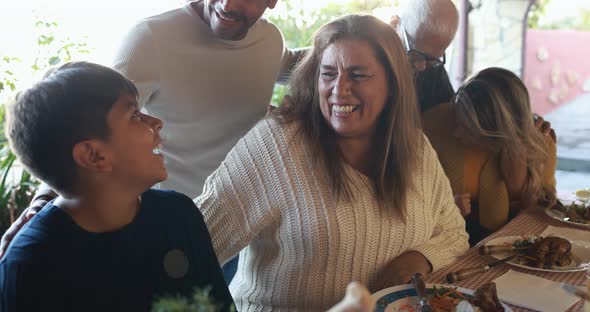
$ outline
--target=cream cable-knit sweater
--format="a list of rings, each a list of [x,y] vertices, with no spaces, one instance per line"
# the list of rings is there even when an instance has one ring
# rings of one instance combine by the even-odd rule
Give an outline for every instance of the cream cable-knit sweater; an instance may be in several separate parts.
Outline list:
[[[238,271],[230,286],[238,311],[318,311],[327,309],[343,298],[347,284],[351,281],[358,281],[370,286],[375,282],[377,273],[390,261],[407,250],[416,250],[425,255],[435,270],[451,262],[468,249],[467,236],[463,219],[455,205],[449,183],[431,146],[427,143],[414,175],[416,188],[407,195],[408,219],[407,223],[378,207],[367,177],[349,168],[355,188],[353,204],[336,200],[324,170],[314,170],[310,153],[300,139],[294,139],[298,124],[282,125],[273,120],[266,119],[257,124],[230,152],[224,162],[206,181],[203,194],[194,200],[206,219],[219,261],[224,263],[241,250]]]

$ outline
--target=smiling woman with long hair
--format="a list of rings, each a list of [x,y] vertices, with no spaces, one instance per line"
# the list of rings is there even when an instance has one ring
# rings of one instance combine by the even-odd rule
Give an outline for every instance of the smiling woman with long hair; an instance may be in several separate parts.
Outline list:
[[[405,57],[396,45],[397,41],[381,35],[389,31],[388,25],[378,23],[367,17],[361,22],[352,24],[350,19],[343,19],[326,26],[316,34],[313,48],[294,74],[291,82],[292,100],[275,111],[275,117],[284,122],[301,122],[300,128],[315,158],[325,167],[337,194],[346,199],[352,199],[352,192],[348,174],[344,167],[351,163],[346,161],[346,153],[338,143],[355,140],[335,131],[322,110],[322,82],[332,79],[336,79],[332,64],[323,69],[322,59],[326,50],[336,42],[345,40],[352,44],[337,47],[354,50],[358,40],[370,46],[384,71],[385,86],[368,85],[372,78],[360,68],[350,72],[352,83],[365,88],[365,92],[373,95],[377,90],[386,89],[385,102],[379,117],[371,120],[371,147],[359,168],[362,173],[368,176],[375,187],[376,196],[382,204],[403,215],[405,208],[406,191],[411,188],[411,176],[416,166],[418,155],[423,148],[419,143],[422,138],[422,133],[418,131],[420,123],[416,95],[412,79],[404,79],[412,75],[411,68],[402,62]],[[352,124],[354,118],[361,118],[367,109],[368,103],[363,104],[361,99],[351,99],[344,95],[338,94],[332,102],[343,101],[352,103],[335,103],[354,105],[354,111],[348,121]],[[326,105],[333,106],[334,102]]]
[[[333,305],[344,295],[346,286],[351,281],[359,281],[375,291],[388,286],[407,283],[414,272],[428,273],[450,263],[468,248],[464,221],[455,205],[450,186],[434,151],[420,130],[412,72],[400,40],[392,27],[372,16],[349,15],[328,23],[315,34],[312,48],[294,71],[291,85],[292,95],[290,100],[257,125],[236,145],[219,168],[207,180],[203,193],[196,201],[207,221],[218,257],[222,263],[237,253],[241,252],[237,275],[229,286],[239,311],[282,309],[286,310],[319,311]]]
[[[459,206],[469,205],[469,207],[462,207],[467,220],[468,231],[473,243],[502,226],[521,209],[528,209],[552,204],[555,200],[555,186],[556,148],[552,137],[546,137],[534,126],[529,96],[526,87],[516,75],[506,69],[498,68],[488,68],[480,72],[461,87],[450,103],[441,105],[424,115],[425,131],[438,153],[445,171],[449,177],[454,193],[459,197],[466,196],[467,203],[458,201]]]

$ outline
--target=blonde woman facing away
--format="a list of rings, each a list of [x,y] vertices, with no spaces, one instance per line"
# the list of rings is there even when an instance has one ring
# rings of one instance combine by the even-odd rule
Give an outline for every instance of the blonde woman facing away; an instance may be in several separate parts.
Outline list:
[[[467,230],[470,235],[470,243],[474,244],[503,225],[520,210],[553,203],[555,199],[555,186],[556,148],[553,139],[549,136],[545,136],[534,126],[529,96],[526,88],[520,79],[510,71],[499,68],[488,68],[479,73],[460,88],[450,103],[444,104],[424,114],[423,120],[425,131],[437,153],[445,171],[449,178],[458,204],[467,222]]]
[[[411,68],[399,38],[390,26],[371,16],[349,15],[328,23],[314,35],[313,47],[293,73],[291,101],[276,109],[240,140],[221,165],[207,180],[202,195],[195,199],[207,222],[218,258],[223,264],[240,251],[240,263],[230,289],[239,311],[321,311],[333,305],[344,296],[349,281],[359,281],[373,291],[392,285],[407,283],[414,272],[428,273],[452,262],[469,248],[464,220],[455,204],[449,183],[434,151],[421,131]]]

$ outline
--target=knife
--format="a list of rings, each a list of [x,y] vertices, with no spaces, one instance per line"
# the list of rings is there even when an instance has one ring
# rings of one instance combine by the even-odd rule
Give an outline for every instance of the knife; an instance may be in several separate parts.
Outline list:
[[[509,261],[516,257],[518,255],[511,255],[511,256],[498,260],[492,262],[484,265],[472,268],[468,268],[447,274],[446,278],[447,282],[452,283],[462,280],[479,273],[485,272],[494,267],[500,265]]]
[[[587,301],[590,301],[590,293],[587,292],[573,285],[562,283],[561,284],[561,288],[565,290],[567,292],[573,295],[575,295]]]
[[[485,246],[481,246],[479,249],[479,254],[484,255],[488,255],[502,253],[509,253],[519,251],[523,251],[528,249],[532,247],[532,245],[530,246],[524,246],[516,247],[509,245],[487,245]]]
[[[421,305],[421,312],[431,312],[433,311],[431,307],[428,302],[426,291],[425,283],[424,281],[421,273],[414,273],[411,280],[412,284],[416,291],[418,296],[420,307]]]

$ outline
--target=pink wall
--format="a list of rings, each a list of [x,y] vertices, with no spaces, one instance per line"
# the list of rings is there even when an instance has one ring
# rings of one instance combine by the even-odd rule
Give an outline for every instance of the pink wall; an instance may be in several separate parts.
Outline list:
[[[590,92],[590,32],[559,30],[528,30],[526,35],[524,80],[531,96],[533,111],[543,115],[550,112],[584,92]]]

